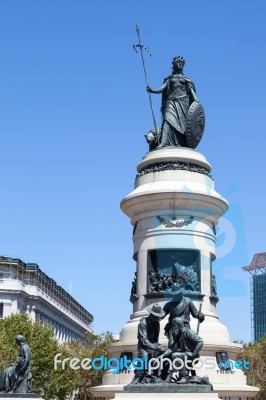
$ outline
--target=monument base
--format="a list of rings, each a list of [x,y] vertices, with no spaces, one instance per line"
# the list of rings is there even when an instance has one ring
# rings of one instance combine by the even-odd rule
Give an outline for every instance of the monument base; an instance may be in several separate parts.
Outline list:
[[[210,386],[206,385],[185,385],[167,384],[165,385],[131,385],[124,387],[124,392],[115,394],[115,400],[154,400],[160,398],[160,400],[166,400],[179,398],[177,399],[181,400],[189,400],[193,399],[198,400],[214,400],[218,399],[218,394],[211,391]]]
[[[220,398],[224,400],[230,399],[231,400],[250,400],[254,398],[260,390],[256,387],[249,386],[245,384],[237,384],[232,382],[228,384],[213,384],[214,391],[210,393],[196,393],[190,394],[194,398],[200,400],[204,398],[216,399]],[[104,385],[91,388],[91,392],[95,399],[99,400],[126,399],[131,400],[140,399],[145,396],[145,399],[158,399],[158,393],[143,393],[139,394],[135,393],[125,393],[123,384],[116,384],[112,385]],[[160,400],[168,399],[173,398],[178,398],[182,399],[181,394],[180,392],[177,396],[177,392],[173,393],[160,393]],[[184,399],[188,399],[187,394],[186,393],[182,394]],[[133,397],[138,396],[140,397]]]
[[[158,400],[158,393],[120,393],[115,396],[114,400]],[[219,399],[217,393],[179,393],[178,395],[178,399],[181,400],[214,400]],[[161,393],[159,399],[162,400],[177,399],[177,393]]]
[[[181,400],[189,400],[193,399],[200,400],[214,400],[218,399],[218,394],[211,391],[211,387],[208,385],[184,384],[179,384],[168,384],[132,384],[124,386],[123,393],[115,393],[115,399],[134,400],[152,400],[160,398],[160,400],[176,399],[177,397]]]
[[[211,385],[184,384],[168,383],[161,383],[159,384],[132,384],[124,386],[123,391],[125,393],[211,393]]]

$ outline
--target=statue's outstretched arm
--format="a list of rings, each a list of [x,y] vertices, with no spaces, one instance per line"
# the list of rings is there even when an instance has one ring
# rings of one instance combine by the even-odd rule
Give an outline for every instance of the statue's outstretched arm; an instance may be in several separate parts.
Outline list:
[[[152,93],[158,94],[162,93],[166,88],[167,85],[166,81],[160,88],[156,89],[151,89],[148,85],[147,88],[147,92]]]

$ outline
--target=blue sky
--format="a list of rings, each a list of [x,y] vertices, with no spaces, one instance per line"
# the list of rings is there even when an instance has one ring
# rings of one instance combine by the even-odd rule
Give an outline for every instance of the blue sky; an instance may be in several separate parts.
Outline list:
[[[95,316],[94,328],[98,332],[108,330],[118,333],[132,311],[129,295],[135,266],[132,256],[132,228],[128,219],[120,210],[119,203],[133,188],[136,166],[148,149],[143,136],[153,126],[140,57],[133,50],[132,45],[137,43],[135,24],[139,23],[143,41],[152,50],[153,58],[146,58],[150,85],[157,88],[170,72],[172,56],[181,55],[186,59],[185,74],[195,82],[198,96],[204,106],[206,114],[206,132],[197,150],[203,153],[212,165],[217,190],[229,200],[231,208],[226,217],[231,230],[224,232],[220,229],[218,241],[221,256],[214,262],[220,301],[218,308],[221,319],[230,329],[232,339],[250,340],[249,276],[238,267],[249,263],[254,253],[265,251],[265,101],[266,86],[265,25],[266,6],[264,1],[192,0],[188,2],[166,1],[12,0],[0,0],[0,129],[1,161],[0,254],[20,258],[26,262],[36,262],[49,275],[68,290],[72,281],[72,295]],[[159,122],[160,96],[153,95],[154,107]],[[224,252],[226,237],[235,243]]]

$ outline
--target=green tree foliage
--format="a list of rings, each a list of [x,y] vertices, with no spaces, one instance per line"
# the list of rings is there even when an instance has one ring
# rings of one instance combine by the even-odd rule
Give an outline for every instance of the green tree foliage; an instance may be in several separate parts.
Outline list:
[[[83,342],[70,342],[66,345],[70,354],[71,358],[75,357],[81,360],[88,358],[92,359],[97,358],[102,356],[108,358],[109,356],[107,348],[110,343],[114,342],[114,339],[110,331],[100,335],[95,334],[91,332],[87,332],[86,336],[86,340]],[[95,399],[90,393],[90,387],[101,385],[103,375],[105,371],[100,369],[99,371],[92,369],[86,370],[81,368],[75,371],[75,380],[76,384],[75,397],[76,400],[91,399]]]
[[[99,335],[89,332],[86,335],[86,340],[83,342],[75,341],[60,345],[54,337],[53,329],[48,325],[38,322],[33,323],[25,312],[18,314],[14,314],[7,318],[0,320],[0,371],[17,361],[18,349],[15,342],[16,335],[24,335],[32,351],[32,364],[31,368],[33,377],[33,392],[37,393],[47,400],[53,399],[63,400],[70,394],[78,400],[85,399],[93,399],[89,391],[90,387],[100,385],[104,371],[97,371],[93,369],[85,370],[81,368],[77,370],[72,370],[67,362],[63,370],[60,363],[56,370],[54,367],[54,357],[61,352],[60,360],[67,358],[78,358],[81,360],[85,358],[108,357],[107,346],[114,340],[110,332]]]
[[[256,386],[260,388],[260,392],[256,398],[256,400],[266,400],[266,339],[266,335],[258,341],[254,343],[245,344],[242,352],[239,357],[242,360],[246,359],[250,363],[249,365],[250,369],[245,372],[247,376],[247,383],[250,385]]]

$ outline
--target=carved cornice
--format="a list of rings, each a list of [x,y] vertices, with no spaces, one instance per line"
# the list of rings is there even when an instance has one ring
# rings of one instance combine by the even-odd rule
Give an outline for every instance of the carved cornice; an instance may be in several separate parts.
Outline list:
[[[156,298],[168,299],[172,297],[170,295],[169,297],[169,292],[165,291],[160,291],[162,292],[149,292],[145,294],[144,293],[144,297],[149,299]],[[205,296],[206,295],[199,293],[201,292],[189,292],[185,291],[184,294],[185,297],[188,297],[193,300],[202,300]]]
[[[149,173],[158,172],[169,170],[183,170],[198,173],[203,174],[210,177],[212,179],[213,179],[211,174],[210,174],[209,170],[194,163],[177,161],[168,161],[170,162],[153,163],[148,166],[144,168],[137,174],[136,178],[137,178]]]

